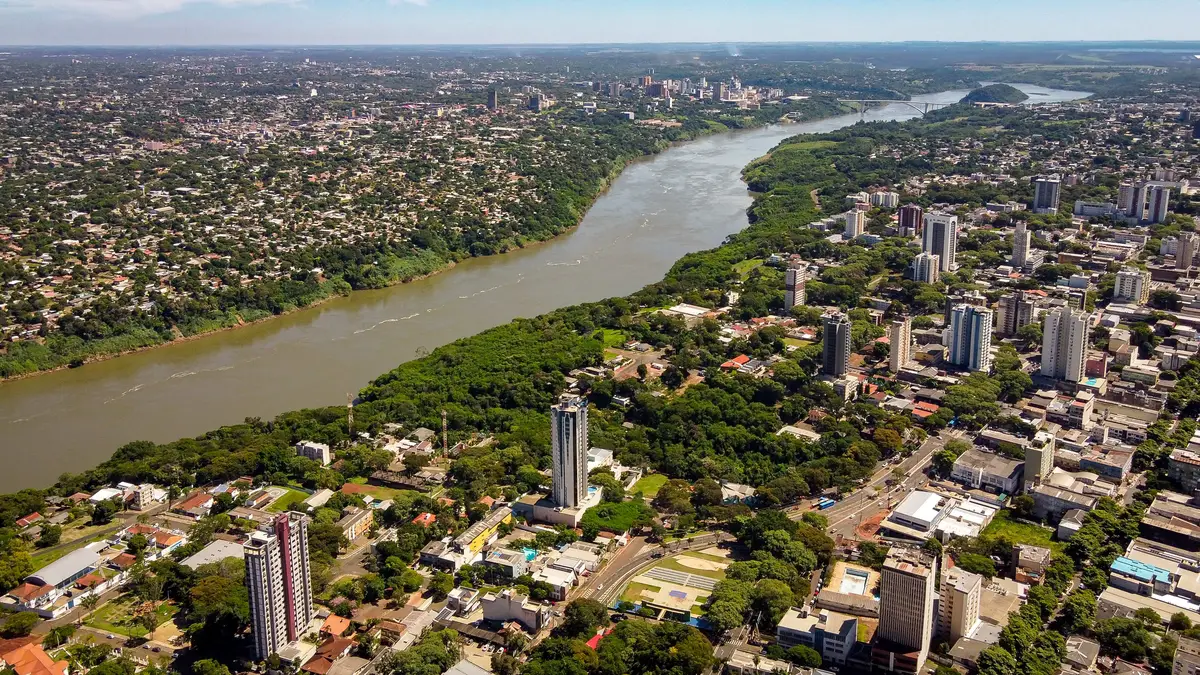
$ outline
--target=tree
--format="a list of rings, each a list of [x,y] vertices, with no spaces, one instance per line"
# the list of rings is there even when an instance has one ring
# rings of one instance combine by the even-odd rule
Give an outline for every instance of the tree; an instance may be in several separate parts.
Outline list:
[[[958,566],[967,571],[984,576],[989,579],[998,575],[994,562],[986,556],[973,553],[965,553],[958,556],[956,561]]]
[[[454,579],[453,575],[442,572],[435,572],[430,582],[428,589],[432,596],[439,601],[445,599],[454,587]]]
[[[42,643],[45,648],[52,649],[60,647],[67,643],[76,631],[76,626],[72,624],[66,624],[66,625],[55,627],[48,632]]]
[[[491,670],[496,675],[517,675],[520,665],[519,660],[509,654],[494,652],[491,658]]]
[[[1075,634],[1081,632],[1093,623],[1097,604],[1095,595],[1090,590],[1082,589],[1074,592],[1067,598],[1057,621],[1059,630],[1066,634]]]
[[[28,636],[39,621],[38,615],[33,612],[21,612],[10,616],[4,620],[3,624],[0,624],[0,636],[7,638],[15,638]]]
[[[1027,602],[1035,607],[1041,616],[1042,621],[1046,621],[1052,616],[1058,605],[1059,599],[1058,595],[1051,589],[1042,585],[1031,587],[1027,594]]]
[[[822,656],[814,649],[805,645],[798,645],[791,648],[787,651],[788,660],[797,666],[809,668],[816,668],[821,666],[822,662]]]
[[[791,589],[784,582],[774,579],[761,579],[756,585],[751,595],[752,604],[754,608],[762,612],[762,616],[768,623],[768,627],[774,627],[792,605],[794,595]]]
[[[978,666],[978,675],[1016,675],[1017,669],[1017,663],[1013,655],[1001,647],[994,645],[988,647],[981,652],[977,662]]]
[[[1189,617],[1184,612],[1177,612],[1170,617],[1169,628],[1174,631],[1181,632],[1189,629],[1192,627],[1192,623]]]
[[[36,544],[39,548],[49,547],[58,544],[61,538],[62,530],[61,526],[57,525],[48,525],[42,529]]]
[[[588,639],[595,633],[596,629],[609,623],[608,612],[604,604],[590,598],[582,598],[570,601],[565,610],[562,630],[568,637]]]
[[[92,519],[92,525],[105,525],[109,523],[117,512],[117,509],[110,500],[99,501],[93,508]]]
[[[1020,495],[1012,499],[1011,505],[1014,512],[1019,518],[1029,519],[1033,518],[1035,504],[1033,498],[1028,495]]]
[[[196,675],[230,675],[230,671],[227,666],[213,659],[203,659],[195,662],[192,667],[192,672]]]

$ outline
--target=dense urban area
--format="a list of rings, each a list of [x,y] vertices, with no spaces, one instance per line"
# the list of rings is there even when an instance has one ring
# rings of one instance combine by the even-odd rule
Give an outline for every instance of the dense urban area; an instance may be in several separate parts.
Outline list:
[[[742,172],[754,198],[746,228],[715,249],[685,255],[661,281],[630,295],[518,320],[447,345],[378,377],[349,405],[256,418],[175,443],[129,442],[100,466],[0,498],[0,663],[20,675],[259,672],[322,675],[804,675],[867,671],[943,675],[1193,675],[1200,670],[1200,209],[1200,70],[1167,54],[1114,53],[1110,65],[1064,66],[1055,51],[963,47],[960,67],[913,63],[836,62],[837,49],[676,60],[624,51],[530,55],[352,50],[17,53],[0,55],[0,281],[0,377],[30,374],[265,318],[347,292],[410,280],[471,256],[493,255],[568,231],[628,162],[706,133],[838,114],[927,92],[972,89],[960,103],[924,107],[920,118],[790,138]],[[1046,105],[999,80],[1092,91],[1084,100]]]

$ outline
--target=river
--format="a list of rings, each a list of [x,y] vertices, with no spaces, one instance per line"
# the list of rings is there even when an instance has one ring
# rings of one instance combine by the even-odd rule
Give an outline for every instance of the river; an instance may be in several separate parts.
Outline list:
[[[808,123],[776,126],[709,137],[677,147],[629,167],[591,209],[577,230],[547,243],[500,256],[470,260],[444,273],[416,282],[336,299],[320,306],[236,330],[37,377],[0,384],[0,491],[48,485],[65,471],[81,472],[108,458],[117,447],[132,440],[169,441],[241,421],[248,416],[267,418],[288,410],[342,403],[376,376],[428,350],[519,317],[530,317],[564,306],[628,294],[659,279],[683,254],[719,245],[726,236],[745,227],[750,197],[740,179],[741,168],[793,134],[833,131],[863,119],[857,114]],[[1088,94],[1021,85],[1035,104],[1084,98]],[[866,121],[909,119],[919,114],[909,105],[894,104],[867,112]],[[954,103],[968,92],[954,91],[915,98],[917,102]]]

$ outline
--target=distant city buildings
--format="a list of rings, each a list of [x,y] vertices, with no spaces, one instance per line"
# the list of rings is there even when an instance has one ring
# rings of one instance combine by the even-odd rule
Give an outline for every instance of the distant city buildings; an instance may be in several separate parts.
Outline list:
[[[586,499],[587,488],[588,420],[587,399],[579,397],[564,398],[551,408],[552,454],[552,499],[557,506],[565,508],[575,507]]]
[[[943,273],[952,271],[955,267],[959,227],[958,216],[941,213],[924,214],[922,252],[939,256],[939,271]]]
[[[1178,236],[1178,242],[1175,256],[1176,262],[1175,269],[1184,270],[1189,269],[1192,265],[1196,255],[1198,238],[1196,234],[1192,232],[1181,232]]]
[[[288,644],[298,641],[307,630],[314,616],[307,532],[307,516],[293,511],[278,515],[266,529],[254,533],[245,547],[246,580],[249,590],[251,621],[256,657],[261,660],[278,653]]]
[[[947,330],[947,360],[950,364],[973,371],[989,372],[991,368],[991,341],[993,325],[993,312],[989,309],[960,303],[951,310],[950,324]]]
[[[1129,216],[1145,224],[1156,224],[1164,222],[1168,213],[1171,193],[1170,184],[1152,181],[1140,184],[1135,190]]]
[[[849,358],[851,351],[851,332],[852,324],[848,316],[839,312],[825,316],[823,324],[823,362],[822,373],[827,376],[834,377],[839,377],[846,374],[849,368]]]
[[[1077,382],[1083,379],[1088,335],[1087,314],[1065,307],[1061,307],[1046,316],[1043,335],[1041,375],[1071,382]]]

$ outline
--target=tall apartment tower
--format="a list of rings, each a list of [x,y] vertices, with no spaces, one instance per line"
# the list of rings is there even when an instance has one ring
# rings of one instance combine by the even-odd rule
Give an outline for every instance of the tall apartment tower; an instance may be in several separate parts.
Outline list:
[[[1023,269],[1027,263],[1031,240],[1031,236],[1024,221],[1017,221],[1013,243],[1012,263],[1013,267]]]
[[[912,340],[911,333],[911,320],[908,316],[891,322],[889,334],[891,349],[889,356],[889,367],[892,372],[897,372],[907,364],[911,359]]]
[[[931,642],[936,576],[936,560],[917,549],[896,546],[891,549],[882,569],[880,583],[879,620],[872,660],[876,668],[887,671],[913,674],[921,672]]]
[[[314,611],[307,534],[307,516],[295,511],[278,515],[268,528],[254,533],[244,549],[253,634],[258,659],[266,659],[290,643],[300,639],[307,630],[315,615]]]
[[[1119,187],[1117,204],[1118,210],[1124,213],[1128,216],[1134,215],[1134,205],[1136,198],[1137,188],[1132,182],[1122,182]]]
[[[922,252],[940,256],[939,265],[939,270],[943,273],[952,271],[955,263],[959,226],[957,216],[939,213],[924,214],[924,224],[922,246]]]
[[[805,270],[797,268],[788,268],[785,273],[785,287],[784,310],[785,316],[794,307],[805,304],[806,300],[806,285],[807,275]]]
[[[851,350],[851,329],[852,325],[849,317],[839,312],[825,316],[823,324],[823,362],[822,373],[828,376],[839,377],[847,373],[849,365],[849,357]]]
[[[1046,176],[1038,176],[1033,180],[1034,192],[1033,209],[1034,213],[1056,213],[1059,205],[1061,190],[1061,177],[1057,174]]]
[[[499,90],[491,89],[488,94],[487,106],[489,110],[497,110],[499,107]]]
[[[991,340],[993,328],[993,313],[990,309],[963,304],[959,304],[952,309],[950,324],[948,330],[948,360],[951,364],[973,371],[990,372],[991,362]]]
[[[1083,379],[1085,367],[1085,356],[1088,335],[1087,314],[1065,307],[1061,307],[1047,315],[1043,331],[1043,342],[1041,372],[1043,376],[1050,377],[1071,382],[1077,382]]]
[[[587,414],[587,400],[580,397],[570,397],[551,407],[552,443],[552,499],[556,505],[565,508],[575,507],[585,500],[587,487],[588,423]]]
[[[1045,479],[1050,476],[1054,466],[1055,442],[1055,436],[1045,431],[1039,431],[1030,444],[1026,446],[1024,472],[1023,478],[1027,492],[1041,483]]]
[[[844,213],[845,225],[843,234],[843,238],[848,241],[853,239],[861,235],[865,232],[866,213],[855,208]]]
[[[1149,272],[1136,268],[1127,267],[1117,272],[1113,295],[1113,300],[1130,302],[1136,305],[1143,305],[1148,302],[1150,294],[1150,286],[1151,276]]]
[[[898,228],[901,236],[915,236],[921,232],[922,228],[924,212],[922,208],[915,204],[908,204],[901,207],[898,211]]]
[[[940,261],[941,259],[939,255],[922,252],[914,257],[912,265],[913,275],[913,280],[922,283],[937,283],[940,277]]]
[[[943,637],[951,644],[971,633],[980,622],[980,604],[982,584],[982,576],[955,567],[949,568],[943,565],[938,607],[937,635]]]
[[[997,334],[1003,337],[1010,337],[1016,335],[1020,328],[1033,322],[1035,304],[1022,289],[1001,298],[998,303],[997,321],[996,330]]]
[[[1178,235],[1178,240],[1176,254],[1176,269],[1185,270],[1191,267],[1195,258],[1197,250],[1197,234],[1190,232],[1183,232]]]
[[[1134,196],[1133,211],[1130,215],[1142,223],[1155,224],[1164,222],[1168,213],[1171,191],[1170,186],[1162,183],[1148,182],[1139,185]]]

